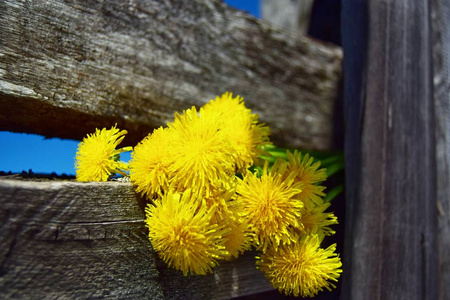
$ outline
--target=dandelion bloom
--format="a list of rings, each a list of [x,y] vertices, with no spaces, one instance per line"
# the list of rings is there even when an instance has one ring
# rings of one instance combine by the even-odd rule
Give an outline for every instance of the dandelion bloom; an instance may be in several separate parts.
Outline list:
[[[238,170],[244,170],[253,165],[255,161],[261,153],[260,146],[270,144],[269,140],[270,130],[268,126],[258,122],[258,114],[252,114],[250,109],[246,108],[243,101],[243,98],[239,96],[233,97],[232,93],[227,92],[204,105],[203,109],[202,117],[209,117],[220,120],[220,127],[228,136],[228,140],[236,154],[235,161]]]
[[[172,132],[173,141],[172,143],[173,163],[171,166],[171,171],[174,176],[173,180],[177,190],[181,190],[189,188],[204,194],[208,197],[211,189],[216,186],[220,185],[234,177],[233,154],[226,136],[219,126],[219,120],[210,118],[203,118],[197,112],[196,107],[184,111],[182,115],[176,113],[174,122],[168,124],[169,128]]]
[[[230,215],[226,218],[222,220],[220,224],[227,228],[230,228],[230,231],[224,237],[226,240],[225,246],[229,254],[225,259],[230,260],[237,257],[244,252],[251,249],[253,237],[253,234],[250,226],[245,220],[241,218],[236,214],[230,211]]]
[[[217,260],[229,255],[225,248],[223,236],[230,230],[223,229],[219,225],[210,223],[213,211],[208,210],[200,198],[192,197],[190,190],[186,190],[183,194],[169,192],[158,199],[154,201],[154,205],[149,204],[146,209],[146,223],[149,230],[149,238],[155,250],[168,266],[182,271],[185,276],[189,273],[203,275],[209,272],[217,265]]]
[[[250,109],[245,106],[244,102],[242,97],[238,95],[234,97],[232,93],[226,92],[220,96],[216,96],[215,100],[211,100],[203,106],[204,109],[216,114],[220,119],[221,117],[224,121],[235,118],[238,114],[237,118],[243,118],[244,116],[252,120],[258,121],[258,114],[252,114]]]
[[[145,193],[148,197],[152,197],[155,194],[160,194],[169,187],[169,178],[170,180],[169,168],[172,162],[172,156],[170,152],[171,146],[171,136],[169,130],[161,127],[145,138],[135,147],[132,153],[132,158],[130,162],[130,179],[136,187],[136,191],[144,195]]]
[[[304,202],[305,206],[314,206],[314,204],[322,204],[323,202],[322,197],[326,195],[322,192],[326,187],[317,185],[318,183],[323,182],[326,178],[326,168],[319,169],[320,165],[320,162],[313,163],[315,159],[307,154],[303,156],[296,149],[293,154],[287,150],[287,155],[289,163],[287,170],[297,172],[297,175],[295,179],[296,182],[301,182],[303,185],[302,192],[300,195],[300,199]]]
[[[118,173],[123,175],[127,175],[124,171],[128,169],[128,164],[117,160],[121,152],[131,151],[132,147],[127,147],[120,149],[115,149],[123,140],[127,131],[118,129],[115,124],[111,129],[108,130],[104,128],[100,130],[98,129],[92,134],[88,134],[78,146],[75,165],[77,181],[106,181],[112,173]]]
[[[214,223],[219,223],[223,220],[228,218],[228,216],[233,213],[229,209],[229,204],[232,200],[235,195],[234,189],[229,186],[227,188],[224,184],[222,187],[217,189],[215,188],[210,190],[209,196],[203,195],[201,196],[205,202],[206,207],[214,211],[211,221]]]
[[[257,266],[264,274],[274,287],[287,295],[291,295],[305,297],[313,297],[325,288],[329,290],[336,287],[331,281],[337,282],[337,280],[340,276],[342,264],[339,257],[335,252],[336,248],[336,243],[325,249],[319,248],[320,244],[319,239],[316,234],[311,236],[303,236],[301,240],[295,243],[280,246],[276,252],[272,247],[264,254],[257,258]]]
[[[247,172],[236,188],[237,197],[236,201],[240,207],[239,211],[241,215],[246,221],[255,230],[255,240],[256,246],[264,252],[271,242],[276,247],[282,243],[290,243],[294,237],[291,228],[300,228],[301,210],[303,203],[298,197],[301,191],[301,183],[294,182],[295,172],[286,173],[287,162],[279,158],[274,164],[269,173],[268,168],[268,164],[266,160],[260,179],[255,173]]]
[[[329,236],[335,234],[335,231],[329,226],[338,224],[337,216],[330,212],[324,212],[330,205],[330,203],[326,203],[319,205],[315,206],[311,209],[304,206],[301,211],[302,217],[301,222],[304,228],[303,230],[305,234],[317,233],[321,241],[325,236]]]

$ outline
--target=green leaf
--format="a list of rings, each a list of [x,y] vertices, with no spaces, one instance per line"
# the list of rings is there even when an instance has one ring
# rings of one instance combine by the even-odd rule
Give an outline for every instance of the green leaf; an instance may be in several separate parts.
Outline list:
[[[345,165],[343,161],[339,161],[327,167],[326,174],[327,172],[327,177],[329,177],[344,169]]]
[[[324,202],[329,202],[331,201],[344,191],[344,185],[338,185],[329,191],[324,198]]]
[[[324,158],[321,161],[320,159],[321,165],[321,166],[325,167],[330,165],[336,162],[342,161],[343,163],[343,156],[340,154],[336,155],[334,155]]]

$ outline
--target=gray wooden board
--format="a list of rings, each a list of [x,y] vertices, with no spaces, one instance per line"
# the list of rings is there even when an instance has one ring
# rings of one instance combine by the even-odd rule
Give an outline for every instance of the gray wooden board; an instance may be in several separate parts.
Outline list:
[[[0,179],[0,245],[0,298],[59,298],[172,299],[198,299],[201,295],[211,299],[224,299],[271,290],[271,286],[264,278],[263,274],[255,268],[254,253],[249,253],[232,262],[225,262],[207,276],[191,276],[185,277],[179,272],[167,268],[152,250],[144,223],[144,213],[145,201],[136,196],[130,183],[111,182],[103,183],[80,183],[69,181],[39,181]]]
[[[261,119],[269,124],[273,132],[272,139],[279,144],[312,149],[330,149],[332,137],[333,107],[341,74],[342,53],[340,48],[272,29],[269,25],[246,14],[231,8],[219,0],[154,1],[150,0],[124,1],[120,0],[96,1],[55,0],[46,2],[29,0],[24,1],[6,0],[0,2],[0,130],[38,133],[50,137],[80,139],[97,127],[106,127],[116,123],[130,132],[126,143],[133,146],[153,129],[173,119],[173,113],[195,105],[200,106],[226,90],[244,96],[247,106],[261,115]]]
[[[436,151],[437,173],[437,193],[438,217],[439,259],[441,276],[439,294],[439,299],[450,299],[450,188],[450,2],[442,0],[432,0],[433,51],[434,94],[436,126]]]
[[[437,242],[436,173],[431,47],[430,11],[428,1],[406,0],[402,1],[343,1],[343,47],[346,54],[344,64],[345,76],[346,158],[346,226],[342,299],[437,299],[439,292],[438,251]]]

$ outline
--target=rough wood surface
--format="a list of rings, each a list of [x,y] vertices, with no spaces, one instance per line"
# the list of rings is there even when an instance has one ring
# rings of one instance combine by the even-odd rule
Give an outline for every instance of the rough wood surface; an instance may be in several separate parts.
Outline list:
[[[311,16],[311,12],[314,0],[261,0],[261,17],[275,26],[275,27],[302,35],[306,35],[308,31]]]
[[[433,90],[432,82],[431,38],[429,1],[413,0],[397,1],[343,1],[343,37],[345,81],[346,153],[346,226],[342,299],[438,299],[439,287],[437,227]]]
[[[96,127],[110,126],[116,123],[129,131],[128,144],[133,145],[154,128],[173,118],[173,113],[194,105],[201,105],[218,94],[228,91],[244,96],[249,107],[261,114],[261,119],[269,124],[273,132],[272,139],[279,144],[315,149],[329,149],[332,136],[333,101],[338,91],[338,82],[341,75],[341,49],[304,38],[294,38],[287,33],[275,30],[245,13],[230,8],[219,0],[154,1],[150,0],[77,1],[73,0],[33,1],[0,1],[0,130],[32,132],[50,136],[80,139]]]
[[[224,263],[208,276],[194,276],[184,277],[181,273],[169,269],[156,257],[146,236],[147,232],[144,223],[144,201],[135,195],[134,190],[129,183],[110,182],[106,183],[85,183],[53,181],[39,182],[5,179],[0,179],[0,245],[0,299],[17,298],[27,299],[62,298],[72,299],[101,298],[128,299],[203,299],[226,299],[266,291],[272,289],[261,272],[255,269],[254,254],[250,253],[232,262]]]
[[[439,300],[450,299],[450,194],[450,2],[441,0],[432,0],[433,56],[434,90],[435,116],[436,120],[436,150],[437,172],[437,186],[438,216],[439,260],[441,276],[439,294]]]
[[[235,260],[223,263],[214,270],[214,274],[210,274],[205,276],[192,276],[186,277],[175,270],[167,268],[162,260],[157,260],[157,266],[160,273],[160,281],[164,294],[167,299],[184,299],[188,298],[197,299],[231,299],[242,296],[252,295],[257,298],[259,293],[275,290],[264,277],[263,273],[255,269],[255,258],[256,252],[249,252]],[[277,291],[277,296],[282,297]]]

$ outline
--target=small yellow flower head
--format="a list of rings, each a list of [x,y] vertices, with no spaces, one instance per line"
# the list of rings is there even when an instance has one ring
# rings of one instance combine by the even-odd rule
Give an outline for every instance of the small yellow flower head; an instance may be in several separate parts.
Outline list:
[[[169,124],[169,128],[172,132],[173,136],[172,150],[174,163],[171,166],[171,172],[175,175],[173,179],[177,190],[182,190],[187,188],[203,192],[205,189],[205,195],[209,197],[209,192],[212,186],[220,185],[234,176],[233,153],[226,136],[219,126],[219,120],[210,118],[202,118],[193,106],[191,109],[185,110],[181,116],[176,112],[174,122]]]
[[[130,162],[130,178],[132,182],[136,187],[136,191],[144,195],[145,194],[150,197],[155,194],[160,194],[169,187],[169,168],[172,162],[172,157],[170,152],[171,146],[171,135],[168,129],[161,127],[145,138],[135,147],[132,153],[132,158]]]
[[[230,260],[236,258],[241,254],[246,251],[251,249],[253,238],[253,233],[250,226],[244,219],[240,218],[236,215],[231,214],[228,218],[222,220],[221,224],[224,224],[224,227],[227,227],[231,229],[229,233],[223,237],[226,239],[225,247],[229,254],[225,259]]]
[[[119,154],[127,151],[131,151],[132,147],[127,147],[120,149],[115,149],[123,140],[127,131],[118,129],[115,124],[111,129],[108,130],[104,128],[100,130],[96,129],[95,133],[89,134],[79,143],[76,155],[75,167],[76,171],[76,177],[77,181],[107,181],[109,177],[112,173],[118,173],[127,176],[124,171],[128,169],[128,164],[118,161]]]
[[[244,102],[242,97],[238,95],[234,97],[232,93],[226,92],[220,96],[217,96],[215,100],[211,100],[206,104],[202,107],[209,113],[212,113],[226,121],[226,120],[244,118],[251,118],[252,122],[258,120],[258,114],[252,114],[250,109],[245,106]]]
[[[185,276],[189,273],[203,275],[209,272],[218,264],[217,260],[229,255],[225,248],[223,236],[227,234],[229,230],[223,228],[216,224],[211,224],[212,210],[208,210],[200,198],[192,197],[190,190],[186,190],[183,194],[168,192],[160,198],[154,201],[154,205],[149,204],[146,209],[146,224],[149,230],[149,238],[154,249],[168,266],[182,271]]]
[[[264,274],[274,287],[287,295],[291,295],[305,297],[312,297],[316,295],[325,288],[329,290],[336,287],[331,281],[336,282],[342,272],[342,264],[339,257],[335,252],[336,248],[336,243],[325,249],[319,248],[320,244],[319,239],[316,235],[312,236],[304,236],[299,242],[281,246],[276,252],[272,247],[264,254],[257,258],[257,266]]]
[[[318,205],[311,209],[305,207],[301,209],[302,215],[301,222],[304,227],[304,233],[309,234],[313,233],[317,233],[321,241],[325,236],[329,236],[335,234],[335,231],[329,226],[338,224],[337,216],[330,212],[324,212],[330,205],[330,203],[323,203],[325,204]]]
[[[303,185],[302,192],[300,195],[300,199],[304,202],[305,206],[310,207],[324,203],[321,197],[326,196],[322,191],[326,188],[323,186],[318,186],[317,184],[324,181],[326,178],[326,168],[319,169],[320,165],[320,161],[313,164],[314,158],[309,156],[309,153],[302,157],[301,152],[300,154],[296,149],[293,154],[287,150],[287,155],[289,162],[288,170],[292,172],[297,172],[297,175],[295,179],[296,182],[301,182]]]
[[[246,108],[243,101],[243,98],[239,96],[233,97],[232,93],[227,92],[211,101],[203,106],[202,117],[208,117],[220,120],[220,124],[221,130],[225,131],[228,136],[228,140],[236,154],[235,161],[238,170],[245,170],[254,163],[261,153],[260,146],[270,144],[269,140],[270,128],[258,122],[258,114],[252,114],[250,109]]]
[[[236,186],[237,198],[237,205],[240,206],[239,211],[241,215],[252,228],[255,232],[255,240],[256,246],[264,252],[270,243],[277,247],[282,243],[290,243],[295,237],[291,227],[296,228],[301,228],[301,210],[303,203],[298,197],[301,190],[301,183],[294,183],[295,172],[286,175],[286,170],[287,162],[279,158],[274,164],[269,173],[268,170],[268,163],[265,164],[261,178],[250,172],[246,172],[242,181]]]
[[[232,213],[229,209],[229,204],[232,199],[235,195],[234,188],[227,188],[223,186],[219,188],[212,188],[210,191],[209,196],[201,195],[205,202],[206,207],[214,211],[211,221],[214,223],[219,223],[223,220],[227,218]]]

